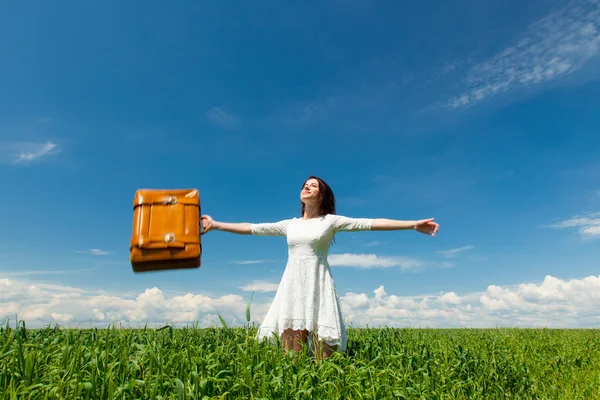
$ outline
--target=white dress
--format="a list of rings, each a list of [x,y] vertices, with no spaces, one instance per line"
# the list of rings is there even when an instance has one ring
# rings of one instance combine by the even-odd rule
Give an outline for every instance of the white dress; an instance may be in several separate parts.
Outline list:
[[[257,337],[259,341],[274,339],[273,334],[281,335],[285,329],[308,330],[311,334],[316,333],[319,339],[330,345],[337,345],[339,351],[346,351],[347,335],[340,302],[327,259],[331,243],[336,233],[342,231],[362,231],[371,229],[372,219],[362,218],[352,218],[329,214],[325,216],[305,220],[300,218],[295,218],[272,223],[251,224],[253,235],[268,236],[287,236],[288,250],[288,261],[274,299],[258,331]]]

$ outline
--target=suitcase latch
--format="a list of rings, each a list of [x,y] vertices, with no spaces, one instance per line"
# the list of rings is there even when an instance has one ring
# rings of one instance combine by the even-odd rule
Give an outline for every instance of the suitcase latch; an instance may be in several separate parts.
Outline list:
[[[174,196],[168,196],[166,199],[166,204],[176,204],[177,202],[177,198]]]
[[[175,240],[175,234],[173,233],[168,233],[166,234],[165,235],[165,242],[174,242]]]

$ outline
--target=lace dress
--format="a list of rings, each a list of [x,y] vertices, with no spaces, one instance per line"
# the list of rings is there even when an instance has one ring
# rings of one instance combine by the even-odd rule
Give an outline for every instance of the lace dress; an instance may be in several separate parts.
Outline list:
[[[359,231],[370,230],[372,219],[362,218],[353,218],[329,214],[324,216],[306,220],[299,218],[295,218],[272,223],[251,224],[252,234],[262,236],[287,236],[288,250],[288,261],[274,299],[258,331],[257,338],[261,341],[272,338],[274,333],[280,336],[285,329],[308,330],[310,334],[316,333],[319,339],[330,345],[337,345],[339,351],[346,351],[347,335],[340,302],[327,259],[331,243],[336,232],[344,231]]]

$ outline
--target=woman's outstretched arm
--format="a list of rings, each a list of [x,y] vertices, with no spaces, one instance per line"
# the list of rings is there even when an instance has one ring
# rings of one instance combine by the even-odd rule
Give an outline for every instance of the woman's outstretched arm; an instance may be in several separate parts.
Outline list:
[[[373,219],[371,229],[374,230],[402,230],[415,229],[418,220],[399,220],[380,218]]]
[[[438,233],[439,225],[431,218],[427,219],[410,221],[379,218],[351,218],[346,216],[334,215],[329,214],[328,217],[331,221],[335,232],[346,231],[387,230],[415,230],[419,232],[433,236]]]
[[[206,232],[212,229],[241,234],[261,236],[285,236],[287,233],[287,226],[290,220],[286,220],[270,223],[250,223],[246,222],[242,223],[230,223],[214,221],[209,215],[203,215],[201,219],[205,233]]]
[[[433,236],[438,233],[439,225],[432,218],[421,220],[408,220],[410,221],[387,219],[381,218],[377,218],[372,220],[371,230],[404,230],[413,229],[426,234]]]
[[[206,232],[210,230],[218,230],[240,234],[251,234],[252,232],[251,224],[246,222],[242,223],[231,223],[215,221],[209,215],[204,215],[200,218],[203,224],[204,231]]]

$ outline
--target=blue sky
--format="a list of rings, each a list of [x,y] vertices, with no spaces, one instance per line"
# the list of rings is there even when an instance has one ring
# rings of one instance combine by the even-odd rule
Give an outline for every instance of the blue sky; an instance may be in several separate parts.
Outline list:
[[[358,1],[292,4],[207,2],[146,3],[13,2],[4,6],[0,21],[0,164],[2,179],[0,253],[0,317],[17,315],[33,325],[91,323],[106,327],[111,320],[131,325],[142,323],[218,323],[217,311],[232,323],[243,323],[246,300],[254,293],[253,321],[261,322],[285,267],[287,251],[284,238],[249,237],[214,231],[204,237],[201,269],[152,274],[133,274],[128,260],[134,192],[139,188],[199,188],[203,212],[228,223],[274,221],[299,215],[299,189],[305,178],[316,173],[331,184],[338,200],[338,213],[349,216],[403,219],[437,218],[441,231],[435,239],[413,232],[368,232],[340,234],[331,252],[332,271],[348,322],[354,325],[435,326],[599,326],[600,306],[600,158],[600,2],[593,0],[483,3],[471,1],[406,4]]]

